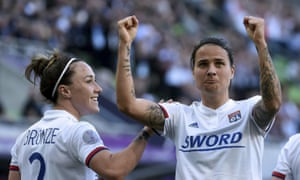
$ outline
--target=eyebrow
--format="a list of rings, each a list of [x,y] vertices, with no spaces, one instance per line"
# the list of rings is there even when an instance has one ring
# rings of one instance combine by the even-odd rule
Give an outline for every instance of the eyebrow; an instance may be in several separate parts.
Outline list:
[[[95,79],[96,79],[96,75],[94,74],[88,74],[90,75],[86,75],[82,78],[86,79],[88,78]]]

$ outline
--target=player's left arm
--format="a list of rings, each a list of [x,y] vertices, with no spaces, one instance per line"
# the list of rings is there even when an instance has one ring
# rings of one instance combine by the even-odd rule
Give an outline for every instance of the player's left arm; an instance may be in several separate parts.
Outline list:
[[[263,99],[259,101],[255,106],[252,113],[255,120],[258,125],[263,129],[267,128],[270,122],[274,118],[276,114],[279,110],[282,102],[281,95],[281,91],[280,82],[278,77],[270,55],[268,49],[264,34],[264,19],[250,16],[246,16],[244,19],[244,25],[249,37],[250,37],[255,44],[258,54],[259,59],[260,77],[260,91]]]

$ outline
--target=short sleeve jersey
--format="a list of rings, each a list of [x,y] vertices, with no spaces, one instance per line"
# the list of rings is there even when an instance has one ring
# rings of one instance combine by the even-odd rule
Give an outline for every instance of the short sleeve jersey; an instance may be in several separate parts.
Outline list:
[[[67,112],[62,110],[48,110],[45,113],[43,118],[29,128],[18,137],[11,151],[11,157],[10,170],[16,170],[20,171],[21,179],[66,180],[64,179],[81,180],[89,180],[98,179],[98,175],[88,167],[90,159],[98,152],[107,148],[105,147],[101,138],[94,127],[90,123],[79,121],[73,116]]]
[[[286,180],[299,180],[300,178],[300,135],[299,133],[290,137],[288,141],[283,147],[280,152],[278,158],[277,163],[273,172],[272,175]]]
[[[194,102],[189,106],[178,103],[163,103],[161,105],[166,117],[163,134],[171,139],[174,143],[176,147],[176,156],[177,160],[176,169],[176,179],[197,180],[247,180],[262,179],[262,159],[264,143],[264,138],[272,124],[271,122],[267,129],[260,129],[255,122],[251,114],[254,106],[261,98],[261,96],[255,96],[248,99],[239,101],[229,100],[223,105],[216,109],[212,109],[203,105],[202,102]]]

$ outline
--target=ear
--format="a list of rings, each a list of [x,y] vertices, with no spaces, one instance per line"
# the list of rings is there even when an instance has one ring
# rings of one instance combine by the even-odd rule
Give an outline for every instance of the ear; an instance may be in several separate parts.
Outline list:
[[[230,78],[231,80],[234,76],[235,72],[235,65],[232,65],[231,70],[231,78]]]
[[[71,92],[69,86],[65,85],[59,85],[58,91],[60,95],[64,98],[70,98],[71,96]]]

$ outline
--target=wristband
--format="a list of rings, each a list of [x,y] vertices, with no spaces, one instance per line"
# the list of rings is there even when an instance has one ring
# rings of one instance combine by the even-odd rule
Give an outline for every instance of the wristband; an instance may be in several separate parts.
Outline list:
[[[147,132],[143,130],[141,136],[146,140],[148,140],[150,136],[151,135]]]

